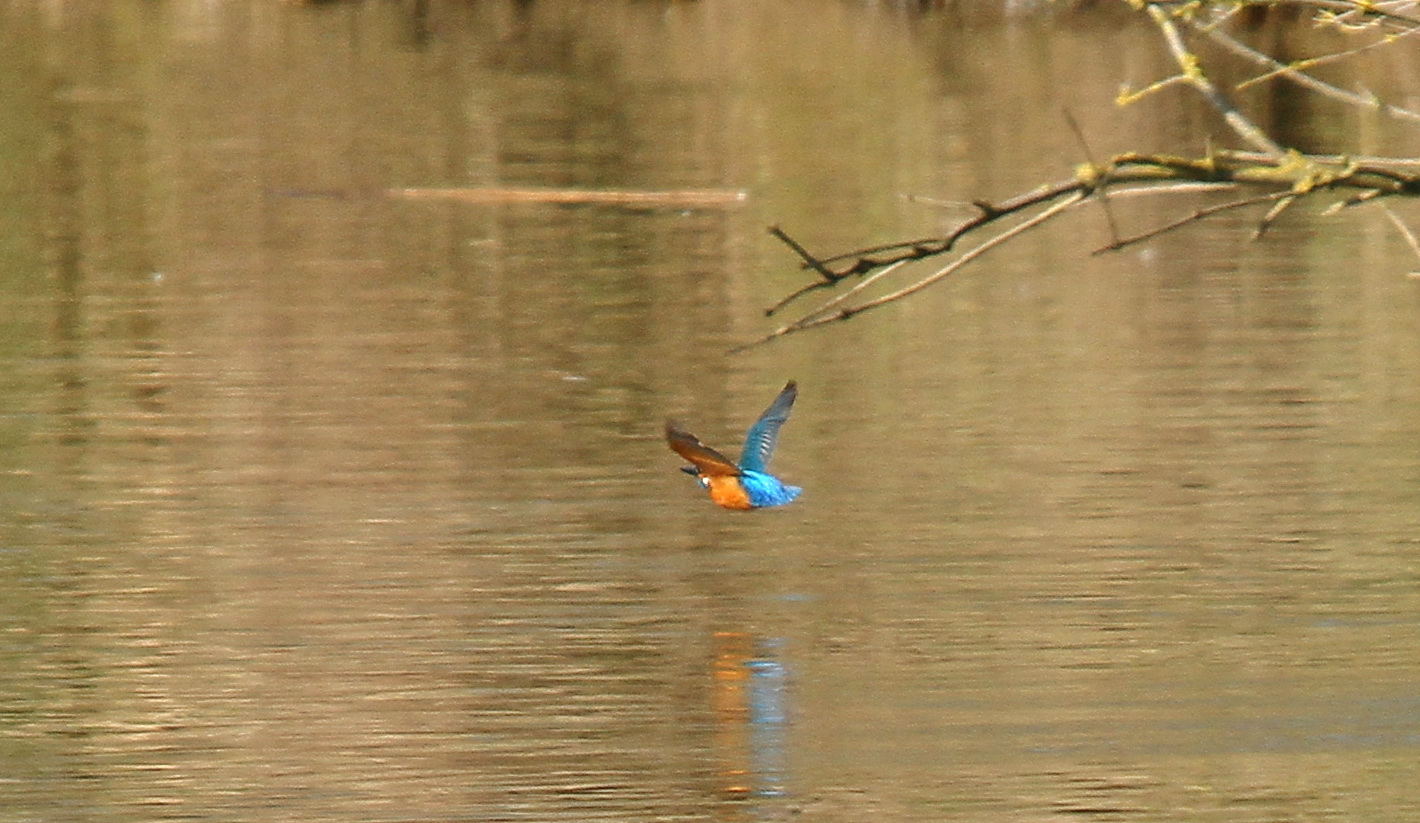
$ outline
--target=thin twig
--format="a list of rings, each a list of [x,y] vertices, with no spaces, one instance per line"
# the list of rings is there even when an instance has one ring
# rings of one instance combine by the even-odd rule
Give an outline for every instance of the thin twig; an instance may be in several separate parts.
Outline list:
[[[940,247],[947,242],[943,237],[935,237],[885,244],[857,249],[853,251],[823,258],[822,262],[827,265],[845,260],[858,258],[889,251],[903,251],[914,253],[924,249],[934,249],[933,254],[948,250]],[[974,207],[974,204],[964,204]]]
[[[1420,243],[1413,232],[1384,202],[1378,204],[1386,216],[1397,229],[1416,257],[1420,259]]]
[[[1091,254],[1096,255],[1118,250],[1148,240],[1219,213],[1249,206],[1272,202],[1291,195],[1291,191],[1282,191],[1198,209],[1189,215],[1148,231],[1124,239],[1095,250]]]
[[[913,261],[902,260],[885,267],[865,277],[845,292],[833,298],[804,316],[800,321],[820,316],[843,304],[854,295],[859,293],[890,273]]]
[[[1117,242],[1120,237],[1120,231],[1110,204],[1107,185],[1101,185],[1096,189],[1110,234],[1111,240]],[[1062,112],[1091,168],[1099,168],[1093,157],[1083,131],[1078,122],[1068,108],[1063,108]]]
[[[1372,16],[1384,21],[1395,24],[1404,24],[1411,27],[1420,26],[1420,18],[1389,11],[1381,7],[1380,3],[1351,0],[1274,0],[1275,5],[1297,5],[1329,11],[1339,15],[1359,14],[1365,16]]]
[[[1165,42],[1187,81],[1196,88],[1222,116],[1235,133],[1254,147],[1275,156],[1282,156],[1286,151],[1236,109],[1199,68],[1197,58],[1190,53],[1170,15],[1158,6],[1151,4],[1148,8],[1149,14],[1163,35]]]
[[[980,201],[973,204],[979,212],[977,216],[958,225],[944,237],[874,247],[820,260],[823,265],[852,259],[851,265],[838,269],[830,269],[830,279],[819,280],[798,289],[766,310],[766,315],[772,315],[799,298],[819,289],[832,287],[840,280],[850,276],[867,274],[882,268],[939,255],[950,251],[957,240],[974,230],[1001,218],[1086,188],[1085,184],[1077,179],[1051,185],[997,204]],[[893,252],[882,257],[872,256],[883,251]],[[777,236],[786,239],[781,231]],[[806,252],[799,255],[805,258]]]
[[[1362,155],[1308,155],[1309,159],[1317,163],[1336,165],[1356,164],[1363,169],[1380,169],[1415,168],[1420,167],[1420,158],[1408,157],[1393,157]],[[1275,163],[1277,158],[1269,154],[1255,152],[1232,150],[1225,150],[1217,153],[1220,158],[1247,163]]]
[[[1299,196],[1296,192],[1286,192],[1264,216],[1255,230],[1251,239],[1255,241],[1262,237],[1276,219],[1280,217],[1282,213],[1296,202]]]
[[[772,316],[789,304],[803,296],[817,290],[836,286],[839,281],[856,274],[862,275],[884,266],[892,266],[942,253],[949,249],[955,237],[946,239],[938,238],[877,246],[815,261],[818,265],[803,264],[803,268],[813,268],[822,274],[826,272],[824,279],[816,280],[792,292],[764,310],[766,316]],[[901,254],[885,262],[868,256],[874,252],[904,250]],[[839,273],[827,268],[827,264],[853,258],[854,264]],[[771,229],[771,233],[793,248],[802,249],[801,245],[781,231]],[[805,257],[809,254],[804,250],[799,256]]]
[[[800,244],[782,230],[778,225],[768,227],[769,233],[787,245],[804,260],[804,268],[809,268],[819,273],[827,282],[833,282],[841,278],[827,268],[824,264],[811,254]]]
[[[1082,191],[1075,191],[1037,214],[1002,232],[989,238],[934,273],[894,292],[857,305],[844,308],[828,314],[819,312],[780,328],[757,340],[731,350],[737,352],[766,343],[778,337],[845,319],[905,298],[941,280],[1000,245],[1084,201],[1088,195]]]
[[[1238,90],[1274,77],[1281,77],[1320,95],[1362,108],[1377,109],[1399,119],[1420,120],[1420,112],[1381,102],[1371,95],[1364,95],[1336,87],[1299,70],[1293,65],[1284,64],[1213,27],[1204,27],[1194,22],[1193,27],[1204,33],[1218,45],[1267,69],[1265,73],[1237,85]],[[1352,56],[1372,48],[1393,43],[1395,39],[1411,36],[1420,30],[1416,29],[1388,39],[1381,39],[1350,51],[1304,61],[1309,68],[1327,61]]]

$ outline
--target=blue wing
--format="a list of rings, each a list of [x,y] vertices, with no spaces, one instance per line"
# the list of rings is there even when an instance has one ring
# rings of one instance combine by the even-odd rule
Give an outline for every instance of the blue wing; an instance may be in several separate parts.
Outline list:
[[[767,472],[767,467],[774,451],[780,427],[786,422],[797,395],[797,382],[789,381],[779,395],[748,431],[739,464],[739,468],[746,471]]]

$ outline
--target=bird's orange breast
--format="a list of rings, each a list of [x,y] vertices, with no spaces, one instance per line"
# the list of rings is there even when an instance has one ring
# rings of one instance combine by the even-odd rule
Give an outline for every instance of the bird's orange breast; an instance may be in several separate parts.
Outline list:
[[[721,476],[709,476],[705,478],[708,483],[709,494],[714,502],[725,508],[742,510],[754,508],[738,477],[733,475],[723,475]]]

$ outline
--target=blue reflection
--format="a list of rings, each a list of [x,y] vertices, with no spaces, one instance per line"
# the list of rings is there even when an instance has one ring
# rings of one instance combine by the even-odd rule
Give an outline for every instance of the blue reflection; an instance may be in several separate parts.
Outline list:
[[[787,769],[786,747],[787,705],[787,670],[779,661],[765,657],[745,661],[745,665],[750,674],[748,686],[749,721],[751,733],[751,765],[757,779],[754,794],[765,797],[777,797],[785,795],[785,777]]]
[[[717,736],[724,760],[722,770],[726,795],[737,799],[782,797],[786,795],[787,773],[788,671],[777,655],[783,641],[758,639],[744,632],[716,632],[715,684],[717,685],[715,703],[719,720]]]

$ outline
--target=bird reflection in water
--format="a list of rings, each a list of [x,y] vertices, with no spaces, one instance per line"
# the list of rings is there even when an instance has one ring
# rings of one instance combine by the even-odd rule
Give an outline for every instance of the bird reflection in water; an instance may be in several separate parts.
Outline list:
[[[777,642],[756,642],[751,635],[741,632],[715,632],[714,687],[713,695],[717,744],[722,760],[721,772],[723,794],[733,799],[782,797],[786,794],[787,670],[775,656]]]

